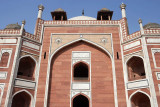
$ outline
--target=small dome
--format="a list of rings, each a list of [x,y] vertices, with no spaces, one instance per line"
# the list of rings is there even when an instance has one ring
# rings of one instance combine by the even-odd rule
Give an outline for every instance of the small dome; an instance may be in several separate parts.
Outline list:
[[[21,27],[18,23],[16,24],[11,24],[7,25],[5,29],[21,29]]]
[[[106,8],[103,8],[99,11],[110,11],[110,10]]]
[[[156,28],[160,28],[160,24],[154,23],[149,23],[143,26],[144,29]]]
[[[95,18],[86,16],[76,16],[78,17],[74,17],[67,20],[97,20]]]
[[[65,11],[61,8],[57,8],[59,9],[54,10],[54,12],[63,12]]]

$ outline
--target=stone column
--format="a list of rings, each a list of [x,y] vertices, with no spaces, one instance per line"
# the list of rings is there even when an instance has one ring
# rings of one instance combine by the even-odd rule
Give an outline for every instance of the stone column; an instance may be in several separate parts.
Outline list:
[[[123,2],[120,6],[122,14],[122,18],[125,18],[126,16],[126,9],[125,11],[126,6]]]
[[[24,19],[22,22],[20,33],[21,31],[21,35],[23,32],[24,26],[26,22]]]
[[[39,9],[38,14],[38,18],[42,18],[42,13],[44,9],[44,6],[43,5],[39,5],[38,8]]]
[[[139,22],[141,34],[144,34],[144,28],[143,30],[142,20],[140,19],[137,21]]]

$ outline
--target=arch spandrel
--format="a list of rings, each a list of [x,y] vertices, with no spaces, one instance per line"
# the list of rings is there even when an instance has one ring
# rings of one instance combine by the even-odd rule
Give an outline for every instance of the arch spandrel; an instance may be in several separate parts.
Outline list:
[[[51,53],[53,53],[58,49],[69,44],[73,43],[77,41],[83,40],[87,42],[88,40],[88,43],[92,43],[92,44],[96,45],[105,49],[111,54],[112,54],[112,38],[111,34],[96,34],[92,33],[94,34],[53,34],[51,35],[52,40]]]
[[[80,38],[82,39],[78,39],[67,43],[59,47],[55,50],[52,52],[51,50],[50,58],[51,60],[53,56],[58,52],[64,48],[67,48],[65,47],[69,46],[73,44],[76,44],[77,42],[81,42],[81,41],[89,44],[96,47],[96,48],[101,50],[107,54],[111,59],[113,59],[112,55],[113,57],[112,52],[108,51],[107,49],[102,46],[95,43],[91,41],[84,39]]]

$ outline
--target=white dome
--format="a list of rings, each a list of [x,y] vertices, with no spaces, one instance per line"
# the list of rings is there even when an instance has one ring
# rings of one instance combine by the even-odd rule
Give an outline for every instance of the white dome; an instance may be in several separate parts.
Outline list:
[[[74,17],[67,20],[96,20],[96,18],[85,16],[76,16],[78,17]]]

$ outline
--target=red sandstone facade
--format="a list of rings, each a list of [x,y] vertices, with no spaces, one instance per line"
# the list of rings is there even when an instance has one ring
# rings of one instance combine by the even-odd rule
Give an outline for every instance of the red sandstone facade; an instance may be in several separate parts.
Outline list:
[[[42,19],[42,12],[44,7],[40,4],[36,26],[34,34],[27,33],[24,29],[25,21],[23,21],[21,26],[15,24],[9,25],[4,29],[0,31],[0,103],[1,107],[159,107],[160,103],[160,34],[160,25],[153,23],[142,26],[142,19],[139,20],[140,27],[140,31],[130,34],[128,32],[127,20],[125,10],[126,4],[121,4],[122,15],[122,19],[118,20],[111,20],[113,12],[105,8],[104,8],[98,12],[97,19],[85,16],[80,16],[69,19],[67,19],[67,13],[62,9],[58,9],[50,13],[52,14],[53,21],[46,21]]]

